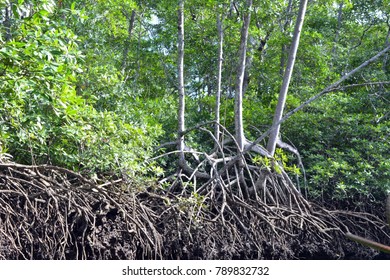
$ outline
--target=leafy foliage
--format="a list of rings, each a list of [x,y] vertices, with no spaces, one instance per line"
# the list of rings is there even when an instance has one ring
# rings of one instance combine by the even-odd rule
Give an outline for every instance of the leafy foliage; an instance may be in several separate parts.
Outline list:
[[[99,102],[99,97],[91,94],[84,94],[81,76],[91,67],[80,45],[84,42],[60,19],[64,16],[81,19],[74,10],[64,10],[58,15],[53,12],[53,7],[47,9],[43,3],[32,16],[18,20],[19,27],[12,35],[12,39],[8,41],[2,40],[0,51],[0,90],[2,97],[0,101],[1,125],[0,140],[4,150],[13,155],[18,162],[47,163],[62,165],[76,169],[95,171],[129,170],[133,172],[146,172],[148,168],[145,163],[155,139],[160,133],[159,124],[150,125],[139,120],[132,122],[130,115],[119,115],[123,110],[113,110],[113,106],[104,108]],[[119,82],[114,78],[118,75],[115,71],[111,76],[99,77],[99,83],[104,87],[104,95],[114,94]],[[105,83],[114,77],[113,83],[106,85]],[[98,66],[90,71],[101,71]],[[114,95],[112,101],[114,106]]]
[[[157,143],[175,139],[177,110],[176,81],[176,1],[100,1],[27,1],[7,1],[1,4],[0,61],[0,143],[2,151],[13,155],[15,160],[26,163],[49,163],[92,172],[105,171],[126,171],[134,173],[163,173],[159,167],[146,163]],[[309,192],[312,196],[328,199],[381,195],[390,189],[389,134],[389,56],[383,58],[342,85],[340,89],[328,95],[292,117],[282,125],[282,139],[295,145],[301,153],[306,170]],[[292,109],[368,59],[389,42],[388,19],[390,14],[388,1],[330,1],[310,1],[287,103],[287,111]],[[233,102],[238,48],[243,6],[240,1],[209,1],[187,0],[185,8],[185,75],[187,98],[186,122],[188,127],[214,118],[218,50],[217,15],[223,17],[224,43],[221,124],[230,130],[234,127]],[[296,1],[254,1],[253,19],[250,29],[244,102],[244,122],[247,138],[254,139],[269,127],[275,107],[290,42],[297,6]],[[303,176],[303,172],[298,170],[295,157],[280,149],[276,158],[290,172]],[[191,133],[187,139],[192,147],[213,146],[206,133]],[[266,166],[270,164],[257,157],[257,162]]]

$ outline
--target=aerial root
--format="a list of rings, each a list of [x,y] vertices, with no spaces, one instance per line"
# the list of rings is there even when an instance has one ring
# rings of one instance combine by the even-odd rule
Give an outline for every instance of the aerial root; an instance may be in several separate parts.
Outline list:
[[[133,186],[129,189],[133,183],[122,178],[93,181],[70,170],[49,166],[28,166],[11,163],[0,163],[0,259],[238,259],[282,259],[322,257],[331,259],[352,256],[356,258],[372,258],[377,253],[343,237],[344,233],[351,232],[384,243],[389,237],[389,231],[381,220],[370,214],[327,210],[308,201],[295,191],[285,174],[265,170],[244,168],[242,182],[233,177],[239,174],[238,166],[224,173],[214,168],[214,180],[202,181],[194,176],[182,174],[171,180],[177,185],[173,190],[156,185],[148,188]],[[261,184],[246,194],[240,189],[260,180]]]
[[[122,180],[115,180],[101,184],[92,181],[75,172],[66,169],[53,166],[29,166],[11,163],[0,163],[0,259],[83,259],[154,258],[161,255],[161,237],[155,228],[155,213],[142,204],[138,196],[123,195],[121,187],[123,184]],[[128,247],[140,248],[136,250],[128,250]],[[102,186],[111,186],[105,189]]]
[[[324,258],[341,258],[349,254],[353,247],[361,253],[354,252],[356,258],[367,258],[369,250],[351,242],[346,238],[346,234],[351,231],[367,236],[368,231],[372,232],[371,237],[375,240],[386,240],[389,236],[389,232],[382,221],[378,218],[373,219],[371,214],[364,213],[337,211],[330,211],[323,207],[309,202],[301,193],[280,164],[271,158],[274,168],[254,164],[250,155],[237,153],[237,147],[228,146],[226,142],[215,145],[216,149],[209,154],[203,153],[205,160],[192,163],[191,157],[187,158],[187,168],[176,174],[175,188],[167,188],[174,193],[180,192],[180,200],[197,196],[202,196],[204,208],[196,218],[202,221],[202,230],[192,223],[194,219],[190,219],[187,228],[193,227],[191,233],[183,243],[197,243],[198,249],[203,247],[201,255],[210,258],[244,258],[244,255],[239,255],[239,245],[250,244],[250,249],[245,257],[256,258],[290,258],[305,257],[317,254]],[[209,252],[209,248],[215,246],[217,238],[214,234],[213,227],[218,227],[220,238],[229,239],[229,244],[221,240],[219,247],[228,248],[230,243],[235,245],[229,251],[213,250]],[[191,255],[186,250],[180,258],[193,258],[198,256]],[[200,235],[199,239],[204,241],[205,245],[196,242],[197,238],[195,232]],[[203,173],[202,177],[197,177],[198,170]],[[180,218],[186,220],[187,212]],[[206,230],[206,225],[210,226],[210,230]],[[208,224],[209,221],[215,224]]]

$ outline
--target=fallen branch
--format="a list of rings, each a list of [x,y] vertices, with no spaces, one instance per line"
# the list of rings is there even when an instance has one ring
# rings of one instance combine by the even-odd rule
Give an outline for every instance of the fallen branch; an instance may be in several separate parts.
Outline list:
[[[344,235],[348,238],[361,244],[380,251],[390,254],[390,246],[387,246],[383,244],[358,236],[351,233],[347,233]]]

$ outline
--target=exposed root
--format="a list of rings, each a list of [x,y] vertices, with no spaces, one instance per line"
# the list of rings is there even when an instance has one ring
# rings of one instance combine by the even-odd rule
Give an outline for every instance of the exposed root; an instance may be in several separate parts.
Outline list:
[[[119,186],[123,185],[122,179],[115,182],[106,182],[99,185],[87,179],[79,174],[66,169],[52,166],[30,166],[8,163],[0,163],[0,259],[120,259],[155,258],[161,255],[161,237],[155,227],[155,213],[143,205],[138,196],[128,194],[124,195]]]
[[[343,233],[352,232],[382,243],[389,239],[389,230],[381,219],[369,214],[337,211],[329,211],[307,201],[297,192],[286,174],[273,172],[267,169],[260,170],[246,165],[243,172],[245,179],[243,183],[234,178],[238,173],[237,168],[221,173],[215,164],[211,172],[213,180],[205,181],[183,174],[172,178],[170,182],[176,186],[163,189],[157,185],[145,189],[121,178],[96,182],[69,170],[50,166],[28,166],[9,163],[0,163],[0,259],[289,259],[320,258],[325,259],[346,258],[363,259],[377,257],[378,253],[345,238]],[[242,190],[243,184],[256,186],[246,196]]]
[[[227,133],[230,140],[219,143],[206,128],[201,124],[190,130],[199,129],[210,133],[217,149],[208,154],[204,153],[204,160],[198,163],[191,174],[181,173],[176,174],[187,187],[189,183],[194,187],[190,189],[184,187],[181,195],[185,194],[202,195],[210,212],[201,212],[205,215],[203,219],[219,223],[220,231],[230,235],[223,238],[231,238],[233,244],[241,244],[236,234],[231,234],[239,232],[241,239],[245,239],[247,244],[251,244],[251,256],[291,258],[313,254],[326,244],[327,252],[321,253],[330,257],[342,258],[347,253],[346,244],[350,244],[344,235],[351,231],[365,235],[369,232],[376,241],[390,239],[389,231],[381,220],[366,213],[335,211],[331,212],[324,208],[308,202],[299,191],[281,165],[269,156],[265,149],[248,141],[244,152],[240,153],[233,136],[221,125],[222,130]],[[270,158],[274,168],[253,164],[251,160],[251,152]],[[206,255],[211,258],[238,258],[237,251],[233,250],[230,255]],[[279,252],[274,255],[264,251],[264,245],[264,241],[273,248],[278,248]],[[202,170],[203,175],[209,173],[209,178],[196,176],[196,170]],[[293,249],[297,243],[308,251],[302,250],[297,253]],[[176,178],[174,193],[178,191],[178,186]],[[209,243],[215,244],[215,236]],[[192,162],[188,158],[188,166]],[[217,246],[225,247],[224,243]]]

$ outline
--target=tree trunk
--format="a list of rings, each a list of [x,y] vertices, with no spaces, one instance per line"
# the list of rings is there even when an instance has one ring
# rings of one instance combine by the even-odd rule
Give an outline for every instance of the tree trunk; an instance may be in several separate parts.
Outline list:
[[[215,120],[216,122],[215,126],[214,135],[217,141],[219,141],[220,131],[220,125],[219,127],[220,119],[220,109],[221,95],[222,75],[223,53],[223,25],[222,27],[223,16],[221,15],[222,16],[217,16],[217,25],[219,41],[218,60],[218,64],[217,85],[216,97],[215,110]],[[219,143],[215,143],[215,147],[217,147]]]
[[[252,56],[250,48],[249,49],[247,48],[246,62],[245,67],[243,83],[243,86],[242,95],[245,96],[245,94],[249,86],[250,80],[250,71],[252,64],[253,56]],[[249,52],[249,56],[248,54]]]
[[[179,161],[179,166],[185,165],[184,150],[185,145],[184,142],[184,135],[182,134],[185,130],[185,102],[184,79],[184,71],[183,73],[184,67],[184,0],[179,0],[178,15],[178,40],[177,44],[178,50],[178,66],[177,64],[178,72],[178,93],[179,97],[178,120],[178,139]]]
[[[293,39],[286,68],[282,85],[279,96],[278,102],[273,121],[273,126],[276,125],[276,127],[271,131],[269,141],[268,139],[267,148],[268,152],[273,156],[275,152],[275,149],[280,129],[280,124],[278,124],[282,118],[284,108],[288,91],[289,85],[291,79],[293,68],[295,63],[296,55],[299,43],[301,30],[302,28],[308,0],[301,0],[297,19],[294,32]]]
[[[12,7],[13,3],[11,1],[5,8],[5,18],[3,22],[4,27],[5,31],[5,41],[10,41],[12,38],[11,31],[11,27]]]
[[[333,45],[331,53],[332,59],[330,63],[330,67],[332,73],[333,72],[334,66],[334,65],[337,61],[337,45],[339,41],[340,31],[342,23],[342,15],[344,3],[342,2],[340,2],[338,8],[337,25],[335,33],[335,37],[333,43]]]
[[[386,212],[387,222],[390,228],[390,193],[387,198],[386,208]]]
[[[344,3],[342,1],[339,5],[338,12],[337,24],[337,28],[335,34],[335,38],[333,44],[332,52],[333,60],[335,60],[337,43],[338,43],[339,39],[340,32],[342,21],[342,12]]]
[[[289,0],[288,5],[286,11],[286,17],[284,23],[281,27],[282,34],[283,33],[285,33],[287,28],[290,24],[292,19],[291,20],[292,6],[292,0]],[[287,47],[284,43],[282,46],[281,53],[280,66],[280,70],[279,72],[282,77],[284,75],[285,65],[285,60],[287,49]]]
[[[386,38],[385,42],[385,46],[389,46],[390,44],[390,24],[388,24],[388,29]],[[385,73],[386,71],[386,70],[388,63],[388,59],[389,55],[387,53],[384,58],[384,60],[382,68]]]
[[[243,128],[243,89],[244,79],[246,60],[247,42],[248,38],[248,32],[250,21],[251,16],[252,0],[247,0],[246,12],[244,16],[244,20],[241,32],[239,55],[240,55],[237,70],[237,76],[235,92],[235,106],[234,110],[235,114],[235,135],[238,146],[240,153],[243,149],[245,144],[245,138]]]
[[[132,10],[131,16],[129,16],[128,12],[125,10],[123,10],[123,13],[128,21],[128,38],[126,39],[124,48],[123,52],[122,69],[126,67],[128,54],[129,51],[132,34],[132,30],[133,31],[136,14],[135,10]]]

